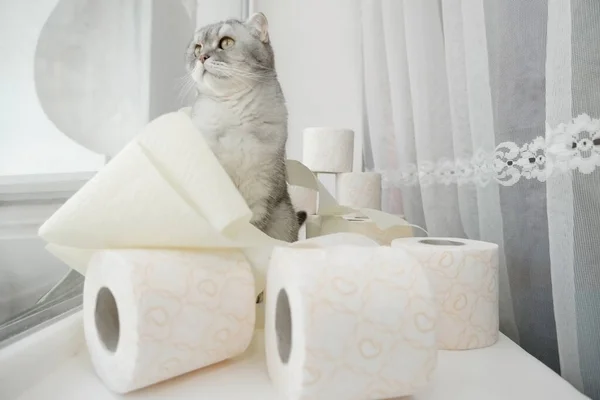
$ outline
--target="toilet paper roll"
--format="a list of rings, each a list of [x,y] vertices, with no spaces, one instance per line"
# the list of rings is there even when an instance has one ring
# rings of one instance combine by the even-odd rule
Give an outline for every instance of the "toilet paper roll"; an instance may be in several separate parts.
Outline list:
[[[381,174],[374,172],[351,172],[338,174],[336,178],[336,197],[340,205],[356,208],[367,208],[381,210],[381,202],[382,180]]]
[[[364,235],[373,239],[382,245],[389,245],[394,239],[413,236],[413,230],[411,226],[407,225],[395,225],[385,229],[381,229],[370,219],[351,216],[308,216],[306,223],[306,237],[311,238],[341,232],[350,232]]]
[[[498,271],[498,248],[496,244],[463,239],[447,238],[405,238],[392,241],[392,247],[401,247],[417,259],[425,270],[431,283],[439,310],[437,337],[439,348],[449,350],[474,349],[493,345],[499,338]]]
[[[92,362],[98,375],[108,388],[119,393],[129,392],[241,354],[251,342],[255,324],[254,283],[250,266],[240,251],[206,251],[194,252],[158,250],[105,250],[94,254],[90,262],[84,286],[83,316],[85,336]]]
[[[427,279],[420,265],[402,249],[376,246],[355,246],[343,244],[329,247],[311,248],[293,246],[274,249],[267,280],[265,336],[267,368],[271,379],[285,399],[354,399],[359,400],[393,398],[412,394],[427,383],[436,365],[435,322],[435,305]]]
[[[352,171],[354,147],[354,132],[349,129],[345,129],[317,127],[306,128],[303,132],[303,163],[314,172],[340,173]]]
[[[346,245],[363,246],[378,246],[377,242],[363,235],[352,233],[337,233],[306,240],[303,238],[293,244],[296,248],[307,247],[305,248],[325,247],[335,245],[342,243]],[[264,292],[261,297],[261,302],[256,304],[256,329],[264,329],[265,321],[265,305]]]
[[[316,214],[317,210],[317,204],[318,192],[315,190],[299,186],[293,186],[289,185],[288,188],[289,193],[293,206],[296,211],[305,211],[308,215],[312,215]]]

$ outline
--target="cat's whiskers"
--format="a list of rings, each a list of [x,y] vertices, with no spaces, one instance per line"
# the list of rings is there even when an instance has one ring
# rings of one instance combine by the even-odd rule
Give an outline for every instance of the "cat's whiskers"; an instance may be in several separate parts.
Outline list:
[[[177,88],[178,92],[178,98],[181,103],[185,103],[185,100],[196,85],[196,83],[193,77],[199,68],[197,64],[193,69],[182,76],[178,80]]]
[[[225,76],[225,77],[234,81],[234,83],[241,84],[235,86],[241,87],[245,89],[249,89],[252,87],[246,83],[244,80],[234,74],[230,69],[226,68],[223,64],[219,63],[214,63],[211,67],[214,71],[219,73]]]
[[[260,70],[275,72],[275,69],[253,62],[246,60],[246,63]]]
[[[270,81],[269,77],[271,78],[275,76],[272,74],[258,74],[247,71],[245,71],[232,67],[228,65],[219,64],[215,69],[223,73],[228,73],[229,76],[239,78],[237,79],[245,78],[245,80],[248,80],[265,83]]]
[[[249,85],[249,81],[260,81],[260,79],[253,77],[246,76],[233,69],[223,65],[218,64],[214,69],[220,73],[224,75],[240,86],[246,89],[250,89],[253,85]]]
[[[228,66],[232,72],[233,72],[245,77],[253,77],[259,79],[263,79],[272,78],[276,77],[274,73],[257,73],[243,70]]]

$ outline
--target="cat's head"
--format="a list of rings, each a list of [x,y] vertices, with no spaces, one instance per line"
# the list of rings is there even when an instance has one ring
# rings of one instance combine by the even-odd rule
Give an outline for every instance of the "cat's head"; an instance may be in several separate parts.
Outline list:
[[[245,21],[230,20],[206,26],[196,32],[186,51],[186,66],[189,73],[200,93],[212,95],[229,95],[241,90],[247,89],[257,84],[275,78],[274,54],[270,43],[268,31],[268,23],[264,14],[258,12],[250,17]]]

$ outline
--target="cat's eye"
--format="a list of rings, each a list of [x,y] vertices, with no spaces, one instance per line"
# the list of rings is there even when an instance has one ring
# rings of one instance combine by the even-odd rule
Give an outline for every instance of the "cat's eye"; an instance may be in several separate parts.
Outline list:
[[[223,37],[220,42],[218,46],[222,49],[226,49],[232,47],[235,43],[234,39],[233,39],[229,37]]]
[[[194,53],[195,57],[199,57],[201,53],[202,46],[199,44],[197,44],[194,49]]]

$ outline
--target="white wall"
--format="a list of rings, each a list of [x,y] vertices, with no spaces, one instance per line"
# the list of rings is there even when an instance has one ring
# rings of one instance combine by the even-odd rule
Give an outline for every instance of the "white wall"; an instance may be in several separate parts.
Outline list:
[[[113,156],[132,139],[149,119],[183,106],[179,98],[181,78],[185,72],[184,52],[195,27],[196,11],[195,0],[114,1],[100,2],[92,0],[40,0],[33,12],[25,2],[7,2],[5,12],[0,13],[0,48],[6,57],[0,81],[3,91],[0,95],[0,109],[4,110],[0,120],[0,176],[96,171],[104,165],[105,156]],[[210,3],[222,5],[224,0],[199,0],[205,9],[210,9]],[[241,0],[227,0],[239,6]]]
[[[186,73],[184,54],[195,29],[196,23],[196,5],[182,1],[160,0],[153,0],[152,5],[151,49],[150,53],[149,102],[149,120],[187,105],[191,100],[189,96],[185,97],[182,88],[182,78]]]
[[[249,0],[196,0],[196,21],[197,27],[200,27],[220,21],[232,18],[244,18],[247,13],[247,5]]]
[[[301,160],[302,152],[302,129],[309,126],[348,127],[356,132],[355,161],[354,170],[360,169],[362,165],[362,135],[363,131],[361,34],[360,29],[360,0],[253,0],[251,12],[258,11],[265,13],[269,21],[270,35],[276,56],[276,67],[288,103],[289,115],[288,158]]]

